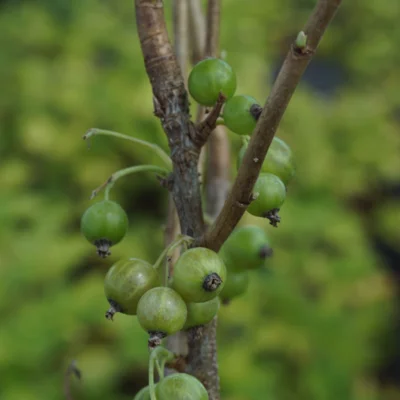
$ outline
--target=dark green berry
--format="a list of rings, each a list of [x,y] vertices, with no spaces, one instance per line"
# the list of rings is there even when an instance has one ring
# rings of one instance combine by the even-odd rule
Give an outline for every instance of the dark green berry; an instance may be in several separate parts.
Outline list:
[[[265,230],[255,225],[248,225],[236,228],[234,230],[223,245],[219,253],[229,271],[234,271],[238,272],[246,270],[256,269],[262,267],[264,264],[266,259],[272,255],[272,250]]]
[[[256,100],[253,97],[244,95],[237,95],[228,100],[227,101],[224,106],[223,113],[223,117],[225,126],[229,128],[233,132],[242,135],[250,135],[253,131],[255,127],[257,122],[253,115],[252,115],[250,111],[251,107],[258,104]]]
[[[212,250],[205,248],[194,248],[188,250],[181,255],[174,267],[172,286],[182,297],[188,303],[194,302],[195,303],[208,301],[218,296],[223,287],[227,275],[226,268],[221,258]]]
[[[86,210],[81,219],[81,230],[86,239],[97,247],[97,253],[102,257],[107,257],[110,253],[109,248],[122,240],[126,234],[128,227],[128,218],[125,212],[118,203],[109,200],[105,200],[94,204]]]
[[[253,193],[255,197],[247,209],[248,212],[254,216],[266,218],[270,219],[271,225],[276,226],[280,219],[277,213],[284,202],[286,197],[286,188],[282,181],[275,175],[268,173],[261,173],[259,176],[253,189]]]

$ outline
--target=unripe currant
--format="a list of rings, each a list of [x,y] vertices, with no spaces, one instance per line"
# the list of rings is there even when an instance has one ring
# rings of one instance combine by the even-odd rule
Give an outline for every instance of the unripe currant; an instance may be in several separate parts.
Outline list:
[[[233,132],[237,134],[244,135],[250,135],[253,131],[255,127],[257,122],[253,115],[251,114],[250,110],[254,105],[258,106],[257,100],[250,96],[244,95],[237,95],[226,101],[223,111],[223,117],[225,126]]]
[[[107,311],[106,316],[109,319],[113,319],[113,315],[118,312],[130,315],[136,315],[138,302],[144,293],[160,284],[159,276],[157,270],[150,264],[143,260],[132,258],[131,259],[121,260],[116,263],[111,267],[106,275],[104,283],[104,290],[106,297],[112,307]]]
[[[150,394],[150,390],[149,386],[146,386],[139,391],[134,398],[134,400],[151,400]],[[157,386],[156,384],[155,387]]]
[[[286,197],[286,188],[282,181],[275,175],[268,173],[261,173],[258,178],[253,189],[253,192],[256,197],[251,203],[247,209],[248,212],[253,215],[259,217],[267,218],[270,220],[270,224],[276,227],[280,219],[277,213],[284,202]]]
[[[178,374],[169,375],[158,383],[156,387],[156,392],[157,400],[207,400],[209,399],[207,391],[202,383],[197,379],[194,376],[183,373],[176,373]]]
[[[137,314],[138,320],[143,329],[156,338],[162,338],[177,332],[182,329],[186,321],[187,315],[187,307],[184,301],[176,291],[167,287],[156,287],[146,292],[140,299],[137,308]]]
[[[226,283],[220,295],[222,302],[225,304],[229,303],[232,299],[239,296],[243,294],[247,291],[249,283],[249,274],[246,270],[242,272],[230,272]]]
[[[196,302],[194,303],[208,301],[216,297],[222,289],[227,275],[226,268],[221,258],[213,251],[206,248],[193,248],[184,252],[177,261],[174,267],[172,286],[182,297],[187,303]]]
[[[197,63],[193,68],[188,79],[188,88],[191,95],[199,104],[206,106],[212,106],[217,102],[220,92],[228,99],[234,95],[236,88],[236,76],[234,71],[230,65],[221,59],[215,58],[207,58]]]
[[[193,327],[198,326],[204,325],[210,322],[217,314],[220,307],[220,302],[219,297],[215,297],[215,298],[209,301],[200,303],[187,303],[188,314],[184,329],[188,329]]]
[[[279,177],[285,185],[289,184],[295,174],[295,166],[292,152],[289,146],[281,139],[277,137],[274,137],[269,148],[266,156],[261,168],[261,173],[270,173]],[[248,143],[244,143],[239,151],[237,161],[237,168],[238,170],[243,160],[244,155],[248,147]]]
[[[98,255],[104,258],[110,255],[109,248],[122,240],[126,233],[128,228],[128,218],[125,212],[119,204],[113,201],[105,200],[94,204],[86,210],[81,219],[81,230],[86,239],[97,247],[97,251]]]
[[[219,253],[220,256],[223,260],[229,272],[232,271],[238,272],[246,270],[256,269],[262,267],[264,264],[266,259],[272,255],[272,250],[265,230],[255,225],[247,225],[235,228],[223,245]]]

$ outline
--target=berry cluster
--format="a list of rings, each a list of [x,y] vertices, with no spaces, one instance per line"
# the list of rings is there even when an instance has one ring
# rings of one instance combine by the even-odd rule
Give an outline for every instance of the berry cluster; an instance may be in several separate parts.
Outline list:
[[[206,248],[192,246],[194,239],[188,236],[180,235],[164,250],[154,264],[137,258],[131,258],[120,260],[111,266],[104,279],[104,292],[110,306],[105,315],[110,321],[118,313],[136,316],[140,325],[149,335],[150,360],[149,367],[149,386],[140,391],[134,399],[176,399],[207,400],[208,396],[206,389],[195,377],[182,373],[164,378],[163,366],[175,356],[160,345],[163,338],[176,332],[207,324],[216,316],[220,307],[220,298],[225,305],[246,291],[249,283],[249,271],[262,267],[272,252],[266,232],[258,226],[247,225],[235,229],[218,253]],[[236,77],[234,71],[224,60],[209,58],[198,63],[191,72],[188,85],[190,93],[200,105],[213,106],[220,100],[222,94],[225,102],[222,114],[223,123],[235,133],[242,135],[243,145],[238,154],[237,165],[239,169],[247,151],[250,138],[262,109],[251,96],[234,96],[236,89]],[[96,247],[98,256],[105,258],[110,254],[110,249],[124,238],[128,229],[128,217],[122,207],[116,202],[109,200],[109,191],[117,179],[128,174],[143,171],[149,171],[168,175],[172,167],[170,158],[156,145],[110,131],[90,130],[84,138],[97,134],[107,134],[140,143],[152,148],[163,160],[167,169],[149,165],[130,167],[115,173],[101,186],[93,192],[92,197],[105,187],[105,199],[89,207],[82,216],[81,229],[86,239]],[[256,216],[269,218],[272,225],[276,226],[280,219],[277,213],[284,202],[286,194],[286,187],[294,175],[293,157],[290,148],[281,139],[275,138],[272,142],[254,187],[253,200],[246,211]],[[176,263],[170,276],[169,262],[176,247],[184,247]],[[156,365],[161,380],[155,385],[153,373]]]
[[[220,94],[223,94],[226,99],[222,114],[223,124],[233,132],[243,136],[243,145],[239,152],[237,162],[238,169],[248,148],[249,137],[256,126],[262,108],[253,97],[245,95],[234,95],[236,90],[236,76],[234,71],[225,61],[215,58],[208,58],[195,65],[189,76],[188,88],[191,95],[200,105],[211,106],[215,104]],[[295,174],[293,158],[290,147],[282,140],[274,137],[261,168],[261,172],[254,187],[254,199],[247,210],[252,215],[269,219],[271,224],[276,227],[280,220],[278,213],[286,198],[286,187]],[[256,164],[259,160],[254,155],[253,159]]]

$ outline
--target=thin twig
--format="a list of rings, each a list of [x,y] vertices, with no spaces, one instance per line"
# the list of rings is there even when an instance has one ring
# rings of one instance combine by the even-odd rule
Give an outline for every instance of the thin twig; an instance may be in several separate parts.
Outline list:
[[[130,136],[117,132],[96,128],[90,128],[83,137],[84,140],[89,140],[93,136],[103,135],[116,137],[121,139],[130,141],[136,144],[139,144],[147,147],[153,150],[163,161],[168,168],[172,169],[172,162],[170,158],[166,152],[162,148],[155,144]]]
[[[63,388],[64,394],[66,400],[74,400],[71,389],[71,378],[73,375],[79,380],[81,380],[81,371],[77,368],[75,359],[69,365],[64,375],[64,384]]]
[[[342,0],[319,0],[303,30],[307,36],[307,43],[306,48],[300,51],[293,45],[290,49],[263,109],[239,170],[235,183],[221,212],[211,229],[205,234],[198,244],[218,251],[243,215],[251,199],[252,190],[260,171],[264,159],[283,115],[291,98],[327,27],[334,16]]]
[[[118,171],[114,173],[104,182],[100,186],[93,190],[90,199],[92,199],[97,196],[100,191],[104,189],[106,194],[105,196],[107,200],[108,198],[109,192],[112,187],[118,179],[127,175],[139,172],[152,172],[158,174],[162,176],[167,176],[170,172],[164,168],[151,165],[140,165],[138,166],[134,166],[123,169]]]
[[[220,93],[217,102],[211,111],[207,115],[204,119],[196,124],[196,135],[194,140],[200,148],[206,143],[211,133],[216,127],[217,121],[220,116],[221,110],[225,102],[226,98],[222,93]]]

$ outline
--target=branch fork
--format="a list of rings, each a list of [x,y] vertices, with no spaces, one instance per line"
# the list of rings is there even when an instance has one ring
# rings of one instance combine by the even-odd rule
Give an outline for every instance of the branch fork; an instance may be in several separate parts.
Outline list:
[[[196,136],[193,139],[196,144],[201,148],[207,141],[212,131],[216,128],[218,119],[220,115],[222,108],[226,100],[226,98],[220,91],[217,101],[215,105],[207,115],[206,118],[195,125]]]

